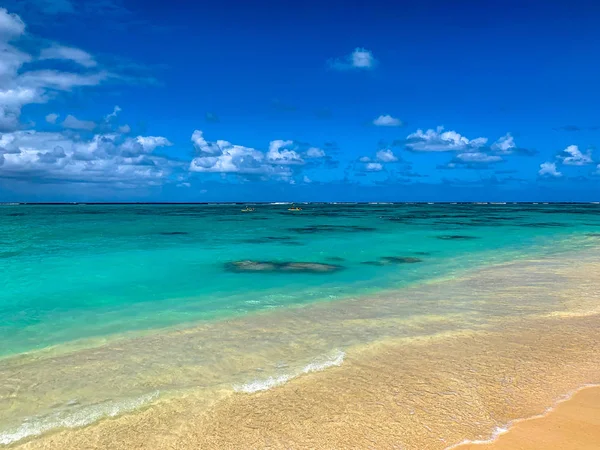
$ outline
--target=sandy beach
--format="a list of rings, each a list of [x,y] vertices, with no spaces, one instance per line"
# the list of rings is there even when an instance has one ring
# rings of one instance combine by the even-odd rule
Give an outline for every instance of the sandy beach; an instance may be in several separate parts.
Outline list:
[[[600,447],[600,387],[590,387],[581,390],[568,400],[559,404],[545,416],[521,421],[516,423],[505,433],[501,435],[493,442],[484,444],[456,446],[457,450],[537,450],[541,449],[552,450],[594,450]]]
[[[451,339],[425,339],[421,341],[388,343],[356,353],[349,353],[342,366],[300,377],[276,388],[257,393],[227,395],[209,407],[197,397],[189,396],[161,402],[140,412],[103,421],[88,427],[50,434],[15,447],[27,449],[54,449],[75,448],[116,449],[147,448],[159,449],[274,448],[373,448],[444,449],[465,440],[488,440],[497,424],[541,414],[565,394],[594,379],[600,379],[599,316],[588,316],[569,319],[547,319],[500,330],[469,334]],[[523,423],[497,441],[500,445],[527,427],[535,424]],[[566,403],[557,409],[562,416],[549,415],[547,420],[566,420],[570,403]]]

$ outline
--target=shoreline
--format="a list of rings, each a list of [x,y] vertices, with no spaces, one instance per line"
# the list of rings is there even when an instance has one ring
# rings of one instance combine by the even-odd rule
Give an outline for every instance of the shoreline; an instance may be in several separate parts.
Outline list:
[[[18,369],[19,377],[37,377],[60,367],[58,387],[79,388],[82,395],[92,381],[109,393],[114,385],[127,392],[140,386],[151,388],[154,382],[190,380],[197,387],[217,378],[221,385],[205,385],[207,391],[185,392],[179,397],[159,399],[141,410],[104,419],[82,428],[61,429],[13,443],[10,448],[38,449],[87,448],[110,449],[147,448],[239,448],[249,442],[258,448],[322,448],[367,446],[417,448],[443,449],[465,440],[483,440],[496,428],[521,417],[538,415],[564,394],[585,384],[600,381],[600,315],[577,315],[599,299],[594,290],[600,280],[597,258],[563,258],[482,268],[466,278],[411,288],[405,296],[394,295],[327,303],[291,311],[278,311],[275,323],[271,314],[253,316],[252,320],[229,322],[219,328],[220,340],[205,341],[216,329],[206,326],[162,336],[148,336],[77,353],[28,362]],[[258,368],[281,361],[301,361],[309,355],[308,368],[316,355],[324,355],[334,346],[347,355],[339,364],[320,361],[321,371],[307,370],[302,376],[278,379],[275,372]],[[249,388],[233,394],[239,379],[206,371],[220,365],[229,369],[235,363]],[[436,316],[437,307],[443,309],[450,300],[461,312],[457,315]],[[168,363],[159,374],[143,372],[146,364]],[[566,312],[558,318],[543,315],[549,308]],[[405,303],[421,315],[403,317]],[[231,340],[244,343],[243,349],[224,346]],[[200,348],[207,368],[197,367]],[[526,296],[529,302],[514,302],[515,295]],[[43,391],[30,393],[33,399],[53,386],[45,386]],[[215,396],[207,398],[208,387]],[[365,345],[364,333],[371,337]],[[265,350],[268,341],[275,346]]]
[[[528,418],[514,420],[509,427],[490,440],[481,442],[466,442],[450,447],[445,450],[532,450],[544,448],[550,450],[591,450],[596,449],[600,440],[600,385],[595,384],[581,387],[565,399],[560,400],[544,414]]]
[[[514,425],[498,438],[498,442],[523,423],[546,417],[569,401],[559,402],[565,392],[576,391],[575,398],[589,380],[600,381],[598,342],[594,337],[600,332],[600,315],[565,319],[541,319],[522,323],[504,331],[485,331],[450,339],[432,340],[426,337],[408,345],[399,341],[377,343],[350,353],[342,364],[304,374],[268,389],[224,395],[208,406],[193,394],[161,401],[142,410],[97,422],[83,428],[60,430],[13,444],[9,448],[32,449],[95,448],[100,449],[161,448],[241,448],[245,445],[255,448],[366,448],[370,447],[418,449],[422,448],[476,450],[482,444],[473,444],[472,448],[459,445],[466,437],[472,441],[483,441],[497,427],[507,423]],[[515,353],[520,355],[519,361],[527,370],[516,369],[511,362]],[[558,406],[548,414],[543,413],[558,400]]]

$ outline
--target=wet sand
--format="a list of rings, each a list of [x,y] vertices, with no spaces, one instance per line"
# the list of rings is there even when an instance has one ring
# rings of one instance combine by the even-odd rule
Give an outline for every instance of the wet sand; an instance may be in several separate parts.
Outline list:
[[[29,392],[48,386],[33,376],[60,367],[62,376],[71,376],[71,367],[93,363],[89,372],[103,374],[98,380],[109,380],[127,366],[121,381],[129,380],[130,386],[154,386],[158,378],[201,380],[202,371],[228,357],[237,363],[240,351],[222,345],[244,340],[246,353],[267,337],[280,348],[282,338],[289,340],[284,353],[299,351],[310,337],[313,347],[330,348],[338,342],[354,342],[345,348],[345,361],[322,371],[300,375],[275,388],[250,394],[233,392],[230,385],[210,390],[196,389],[162,399],[140,411],[104,420],[83,428],[63,429],[14,444],[11,448],[34,449],[326,449],[350,448],[442,450],[462,442],[489,439],[495,430],[517,420],[542,414],[563,396],[587,384],[600,384],[600,316],[595,310],[600,302],[600,263],[578,256],[573,260],[523,262],[479,271],[466,278],[418,288],[406,302],[420,301],[428,312],[452,298],[460,316],[433,320],[403,322],[400,296],[338,303],[282,312],[275,321],[268,315],[253,317],[253,329],[245,322],[228,324],[233,329],[210,344],[201,329],[116,343],[108,347],[15,365],[15,385],[22,386],[27,376]],[[161,365],[154,376],[139,374],[135,385],[129,373],[136,367],[144,367],[163,351],[171,364],[184,348],[197,355],[200,342],[214,359],[207,365],[174,367]],[[255,362],[272,358],[279,353],[259,353]],[[116,369],[108,372],[108,354],[113,358]],[[365,336],[374,337],[370,344],[361,344]],[[414,334],[422,328],[432,333]],[[411,333],[397,332],[398,327]]]
[[[507,433],[501,435],[492,443],[458,446],[456,450],[537,450],[541,449],[550,450],[597,450],[600,446],[600,387],[590,387],[577,392],[572,398],[560,404],[545,416],[521,421],[514,424]]]
[[[193,395],[161,402],[141,412],[103,421],[82,429],[63,431],[30,441],[17,447],[27,449],[135,449],[239,449],[364,448],[443,449],[463,441],[489,439],[495,428],[519,418],[531,417],[542,413],[563,395],[593,380],[600,381],[600,316],[589,316],[569,319],[546,319],[491,331],[468,333],[462,336],[407,342],[389,342],[350,353],[342,366],[297,378],[282,386],[260,393],[226,395],[208,409]]]

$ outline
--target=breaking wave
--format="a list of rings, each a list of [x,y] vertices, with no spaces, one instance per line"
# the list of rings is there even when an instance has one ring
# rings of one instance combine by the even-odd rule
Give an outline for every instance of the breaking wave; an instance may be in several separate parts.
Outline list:
[[[101,403],[77,408],[76,410],[54,412],[47,415],[28,418],[19,426],[13,430],[0,431],[0,444],[8,445],[29,437],[40,435],[51,430],[59,428],[75,428],[85,426],[104,418],[114,417],[123,413],[129,412],[149,403],[158,397],[159,393],[158,391],[143,396],[117,401],[109,401]]]
[[[290,374],[282,374],[277,376],[273,376],[263,379],[254,380],[244,384],[234,385],[234,391],[251,394],[256,392],[265,391],[275,387],[280,386],[293,379],[303,374],[322,371],[330,367],[337,366],[341,366],[345,357],[345,352],[336,349],[332,354],[321,356],[316,358],[298,371]]]

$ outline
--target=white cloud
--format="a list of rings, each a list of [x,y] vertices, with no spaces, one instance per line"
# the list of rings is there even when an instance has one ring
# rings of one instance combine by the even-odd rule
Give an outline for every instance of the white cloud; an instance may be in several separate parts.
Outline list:
[[[367,50],[363,48],[356,48],[351,55],[352,63],[353,68],[371,69],[375,64],[375,60],[371,51]]]
[[[18,128],[20,124],[19,118],[20,114],[20,109],[10,109],[0,106],[0,132],[5,131],[10,131]]]
[[[368,70],[373,68],[376,66],[377,62],[371,51],[363,48],[356,48],[351,54],[344,57],[332,60],[329,61],[329,66],[334,69],[339,70],[357,69]]]
[[[98,134],[89,139],[84,139],[63,133],[53,132],[16,131],[2,134],[0,138],[0,146],[3,158],[0,164],[0,177],[27,180],[25,181],[107,183],[122,187],[133,187],[147,185],[156,185],[164,183],[178,164],[163,157],[147,153],[133,154],[129,151],[132,139],[113,134]],[[156,144],[153,148],[168,142],[165,138],[138,137],[143,143],[149,139]]]
[[[65,91],[69,91],[76,87],[95,86],[106,80],[110,75],[106,72],[99,72],[87,74],[72,73],[68,72],[63,72],[55,70],[39,70],[35,71],[26,72],[17,79],[24,86],[35,88],[47,88]]]
[[[118,127],[118,131],[123,134],[127,134],[131,132],[131,129],[129,125],[125,124],[126,125],[120,126]]]
[[[306,152],[306,157],[309,158],[321,158],[325,156],[325,152],[323,150],[316,147],[310,147]]]
[[[9,13],[6,8],[0,8],[0,39],[9,39],[23,34],[25,30],[25,24],[18,15]]]
[[[379,171],[383,170],[383,168],[382,164],[378,163],[367,163],[366,166],[366,170],[369,171]]]
[[[492,145],[490,149],[496,153],[506,155],[513,153],[516,148],[516,143],[515,145],[514,137],[509,133],[500,138],[494,143]]]
[[[105,116],[105,121],[107,121],[107,122],[114,118],[118,117],[116,116],[123,110],[117,105],[113,107],[113,112]]]
[[[133,140],[142,147],[144,153],[149,153],[153,152],[156,148],[161,147],[171,146],[173,145],[168,139],[164,137],[148,136],[138,136]]]
[[[26,104],[42,101],[38,96],[38,93],[33,89],[31,89],[20,87],[12,89],[0,90],[0,105],[7,107],[20,107]]]
[[[55,113],[51,113],[45,116],[46,123],[55,124],[59,117],[59,115]]]
[[[312,181],[308,176],[304,175],[303,180],[304,183],[308,184],[312,182]]]
[[[292,141],[275,140],[270,143],[269,150],[265,153],[253,148],[233,144],[227,141],[221,140],[214,142],[207,142],[201,130],[195,130],[191,138],[193,145],[199,155],[190,162],[189,170],[193,172],[218,173],[226,174],[231,173],[277,177],[287,179],[293,174],[290,166],[303,164],[303,161],[295,151],[285,148],[293,145]]]
[[[286,148],[293,145],[293,141],[289,140],[285,141],[281,140],[275,140],[270,142],[269,149],[266,155],[268,160],[273,163],[285,165],[296,164],[304,164],[303,160],[297,152]]]
[[[30,53],[17,48],[23,41],[19,39],[24,35],[25,25],[18,15],[8,13],[6,9],[0,7],[0,131],[12,131],[24,127],[20,122],[21,111],[24,106],[34,103],[44,103],[55,97],[58,91],[70,91],[74,88],[97,85],[114,75],[104,71],[74,72],[43,69],[29,70],[25,64],[35,59]],[[42,63],[48,59],[68,59],[76,62],[84,68],[91,69],[96,65],[94,58],[86,52],[75,48],[56,45],[43,50],[38,60]]]
[[[0,86],[5,89],[12,87],[16,87],[11,83],[17,75],[17,73],[21,66],[32,60],[31,56],[19,50],[6,42],[3,42],[0,35],[0,54],[3,56],[0,59]]]
[[[96,123],[92,121],[79,120],[74,115],[68,115],[60,125],[64,128],[79,130],[84,130],[91,131],[96,127]]]
[[[393,162],[398,161],[398,159],[390,149],[384,149],[386,150],[381,150],[376,153],[376,156],[379,161],[386,162]]]
[[[43,49],[40,54],[39,59],[42,60],[56,59],[61,60],[70,60],[86,68],[91,68],[97,66],[97,63],[91,55],[83,50],[77,48],[64,46],[55,44],[51,47]]]
[[[414,133],[410,134],[407,138],[406,147],[410,150],[420,152],[466,151],[472,149],[477,149],[485,146],[487,142],[487,138],[480,137],[470,140],[454,131],[444,131],[444,127],[440,126],[436,130],[430,129],[426,131],[419,129]]]
[[[465,163],[479,163],[481,164],[498,162],[502,161],[502,157],[495,155],[491,155],[481,152],[468,152],[464,153],[458,154],[456,158]]]
[[[372,121],[375,126],[398,127],[399,127],[403,125],[402,121],[389,115],[380,115],[379,117]]]
[[[576,166],[580,166],[590,164],[594,163],[591,156],[591,150],[588,150],[585,154],[580,151],[577,145],[569,145],[557,158],[561,160],[563,164],[567,165]]]
[[[369,162],[372,160],[369,157],[365,156],[359,158],[359,161],[364,163]]]
[[[558,171],[557,170],[556,164],[552,162],[545,162],[540,165],[540,169],[537,173],[541,176],[560,177],[561,177],[562,173]]]

